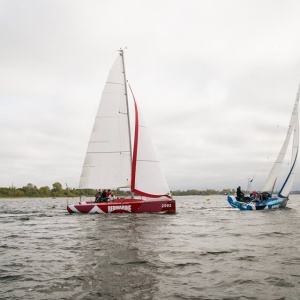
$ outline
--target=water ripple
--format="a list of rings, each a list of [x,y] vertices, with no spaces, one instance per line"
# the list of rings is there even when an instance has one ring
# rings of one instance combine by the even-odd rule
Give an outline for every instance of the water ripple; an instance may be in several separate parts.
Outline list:
[[[178,213],[174,215],[141,214],[105,215],[69,215],[66,211],[66,204],[76,203],[79,199],[52,199],[0,200],[0,299],[46,299],[85,299],[134,299],[138,300],[145,299],[157,300],[168,299],[242,300],[246,299],[277,300],[281,299],[298,300],[300,293],[299,255],[300,225],[300,197],[292,199],[290,209],[264,212],[241,212],[226,206],[226,197],[211,196],[209,205],[203,197],[178,197],[177,203]]]

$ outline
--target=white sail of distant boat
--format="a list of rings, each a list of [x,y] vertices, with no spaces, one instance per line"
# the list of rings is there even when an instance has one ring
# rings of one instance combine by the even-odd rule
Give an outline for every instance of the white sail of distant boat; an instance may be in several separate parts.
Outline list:
[[[297,162],[298,158],[299,140],[299,129],[298,112],[297,114],[294,126],[293,146],[292,150],[291,167],[288,175],[280,190],[278,194],[279,197],[288,197],[290,192],[291,191],[295,176],[296,172],[295,173],[295,169]]]
[[[293,182],[295,175],[294,171],[296,164],[298,156],[299,140],[299,129],[298,110],[300,94],[300,84],[299,86],[292,113],[287,133],[285,140],[274,163],[272,168],[262,188],[262,191],[266,191],[272,193],[277,179],[280,173],[288,147],[290,139],[293,134],[293,146],[292,153],[291,168],[289,173],[283,185],[278,194],[281,197],[287,197],[289,194],[292,187]]]
[[[124,54],[122,49],[110,71],[103,92],[88,145],[79,185],[79,189],[113,189],[129,187],[136,194],[152,198],[155,198],[164,196],[169,197],[170,191],[162,171],[154,148],[146,126],[141,114],[138,108],[133,94],[131,88],[127,82],[124,63]]]

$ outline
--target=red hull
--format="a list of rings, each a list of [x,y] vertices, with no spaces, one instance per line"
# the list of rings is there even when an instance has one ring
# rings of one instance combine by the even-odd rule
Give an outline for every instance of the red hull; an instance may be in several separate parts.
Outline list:
[[[111,202],[98,203],[90,202],[81,202],[78,204],[72,205],[68,205],[67,209],[69,213],[160,213],[158,212],[167,213],[176,213],[176,205],[175,200],[167,199],[168,198],[157,200],[145,200],[126,198],[121,199],[117,199]]]

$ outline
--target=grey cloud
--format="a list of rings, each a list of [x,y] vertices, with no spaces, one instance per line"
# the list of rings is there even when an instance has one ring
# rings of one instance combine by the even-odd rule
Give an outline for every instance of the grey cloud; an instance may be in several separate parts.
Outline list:
[[[129,79],[158,151],[161,162],[171,189],[202,188],[235,188],[237,184],[245,185],[248,178],[256,174],[255,181],[258,187],[268,172],[284,137],[300,78],[300,37],[298,33],[300,4],[293,1],[206,1],[153,1],[149,2],[133,1],[11,1],[5,0],[1,2],[0,93],[0,130],[1,148],[0,164],[2,168],[1,186],[34,184],[38,186],[49,185],[56,181],[77,187],[86,147],[105,80],[118,48],[127,46],[126,57],[126,67]],[[300,180],[296,179],[295,189],[300,188]]]

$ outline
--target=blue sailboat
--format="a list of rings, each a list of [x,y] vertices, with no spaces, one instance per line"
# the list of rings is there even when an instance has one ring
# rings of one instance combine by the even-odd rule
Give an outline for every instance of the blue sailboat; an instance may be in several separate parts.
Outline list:
[[[289,196],[294,181],[299,147],[299,130],[298,109],[300,94],[300,84],[299,86],[292,113],[286,137],[278,155],[268,176],[261,190],[262,192],[255,197],[253,196],[240,198],[233,196],[228,196],[227,199],[230,205],[235,208],[242,210],[258,210],[280,208],[284,207],[288,204]],[[293,135],[292,154],[290,168],[288,173],[278,193],[274,195],[273,194],[274,187],[280,173],[281,169],[288,147],[292,135]]]

